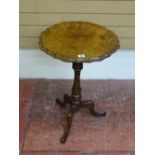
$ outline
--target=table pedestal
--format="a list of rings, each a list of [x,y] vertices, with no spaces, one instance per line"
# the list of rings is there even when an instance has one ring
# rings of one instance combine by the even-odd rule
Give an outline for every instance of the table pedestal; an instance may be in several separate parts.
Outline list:
[[[82,101],[81,99],[81,95],[80,78],[80,72],[83,67],[83,63],[79,63],[73,62],[74,76],[74,81],[72,89],[72,91],[71,95],[66,94],[65,93],[63,102],[58,99],[56,99],[56,103],[57,103],[61,106],[65,106],[67,104],[71,104],[70,109],[67,113],[67,126],[65,127],[63,136],[61,138],[61,143],[65,143],[67,138],[70,131],[71,126],[74,113],[81,109],[82,108],[88,108],[93,116],[106,116],[106,112],[95,112],[94,107],[94,102],[90,100],[86,100]]]

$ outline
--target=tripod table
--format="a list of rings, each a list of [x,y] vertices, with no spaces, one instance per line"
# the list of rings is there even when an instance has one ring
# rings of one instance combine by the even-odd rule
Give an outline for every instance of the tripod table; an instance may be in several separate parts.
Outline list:
[[[61,143],[65,143],[70,131],[73,115],[82,108],[88,108],[93,116],[106,116],[106,112],[96,112],[94,109],[94,102],[91,100],[82,100],[81,94],[80,79],[80,71],[82,70],[84,62],[90,62],[102,60],[108,57],[113,53],[119,48],[119,41],[115,33],[108,29],[103,26],[89,22],[77,21],[65,21],[67,22],[62,22],[51,26],[41,33],[40,38],[39,44],[41,50],[54,57],[67,62],[71,62],[74,70],[74,80],[71,94],[65,94],[63,102],[56,98],[56,103],[63,107],[67,104],[70,104],[70,110],[66,113],[67,119],[67,125],[65,128],[64,133],[61,138]]]

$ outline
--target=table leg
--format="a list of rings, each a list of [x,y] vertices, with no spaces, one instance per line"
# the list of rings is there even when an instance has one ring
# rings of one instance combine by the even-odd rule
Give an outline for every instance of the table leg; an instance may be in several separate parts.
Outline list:
[[[90,100],[84,100],[86,101],[81,101],[81,108],[88,108],[89,109],[91,114],[94,116],[102,116],[102,117],[106,116],[106,112],[97,112],[94,110],[94,106],[95,106],[94,102]]]
[[[71,126],[74,113],[75,113],[76,109],[75,110],[72,106],[69,112],[67,112],[67,124],[65,128],[63,136],[61,138],[61,143],[65,143],[70,131]]]
[[[71,102],[70,98],[71,97],[67,94],[64,95],[64,100],[62,101],[58,99],[56,99],[56,103],[59,104],[59,105],[64,107],[65,105]]]

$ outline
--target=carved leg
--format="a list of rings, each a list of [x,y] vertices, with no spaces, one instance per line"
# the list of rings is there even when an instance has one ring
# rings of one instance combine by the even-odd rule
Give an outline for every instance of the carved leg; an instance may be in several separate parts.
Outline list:
[[[81,108],[88,108],[89,109],[91,114],[94,116],[102,116],[102,117],[106,116],[106,112],[97,112],[94,110],[94,106],[95,106],[94,102],[90,100],[84,100],[86,101],[82,101]]]
[[[70,97],[67,93],[66,95],[65,93],[63,102],[58,99],[56,99],[56,103],[60,105],[60,106],[64,106],[68,103],[70,103],[71,99],[70,101]]]
[[[75,112],[75,110],[72,106],[71,109],[68,113],[67,111],[67,124],[64,130],[64,133],[62,137],[61,138],[61,143],[65,143],[70,131],[71,125],[72,123],[73,115]]]

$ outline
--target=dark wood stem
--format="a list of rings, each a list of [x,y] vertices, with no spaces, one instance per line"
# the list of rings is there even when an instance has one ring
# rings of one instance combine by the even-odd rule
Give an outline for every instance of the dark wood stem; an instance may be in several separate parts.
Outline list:
[[[78,111],[81,108],[85,108],[89,109],[90,113],[94,116],[102,116],[102,117],[106,116],[106,112],[96,112],[94,109],[95,104],[94,103],[93,101],[89,100],[82,101],[81,98],[81,94],[80,77],[80,73],[83,67],[83,63],[81,63],[73,62],[73,66],[72,67],[74,70],[74,80],[72,90],[71,96],[67,94],[64,95],[64,99],[65,100],[61,101],[58,99],[56,99],[56,102],[61,106],[65,106],[67,104],[71,104],[69,112],[68,111],[66,115],[67,117],[67,124],[64,130],[64,133],[62,137],[61,138],[61,143],[65,143],[70,131],[71,126],[74,113]]]
[[[83,67],[83,63],[79,63],[73,62],[73,66],[72,67],[74,70],[74,80],[72,89],[71,98],[74,104],[80,104],[81,98],[81,93],[80,78],[80,72]]]

